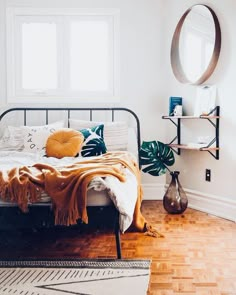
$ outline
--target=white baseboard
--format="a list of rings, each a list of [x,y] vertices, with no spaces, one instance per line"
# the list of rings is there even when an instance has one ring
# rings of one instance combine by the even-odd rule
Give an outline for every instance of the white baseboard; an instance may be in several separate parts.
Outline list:
[[[155,184],[144,184],[142,185],[143,189],[143,200],[162,200],[165,192],[165,185],[163,182],[162,184],[158,183],[157,184],[153,183]]]
[[[228,199],[215,195],[213,195],[193,190],[187,189],[184,188],[188,198],[188,206],[191,208],[207,213],[220,217],[236,222],[236,201]]]
[[[236,222],[236,201],[232,200],[219,196],[193,190],[185,188],[183,188],[187,194],[188,200],[188,207],[194,209],[207,213],[220,217]],[[162,200],[168,185],[159,183],[157,184],[143,184],[143,200]]]

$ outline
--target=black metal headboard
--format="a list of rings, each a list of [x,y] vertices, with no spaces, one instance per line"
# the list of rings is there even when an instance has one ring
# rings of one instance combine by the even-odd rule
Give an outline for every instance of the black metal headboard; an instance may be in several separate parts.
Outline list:
[[[48,124],[50,115],[50,112],[55,111],[62,111],[66,112],[66,116],[68,120],[68,128],[69,126],[69,120],[71,117],[71,113],[77,111],[88,112],[90,121],[94,120],[93,119],[93,115],[97,112],[110,112],[111,114],[111,121],[115,121],[115,117],[116,113],[121,112],[126,112],[126,113],[131,115],[131,116],[134,120],[136,126],[134,126],[136,130],[137,138],[137,142],[138,152],[140,149],[141,138],[140,135],[140,122],[138,116],[131,110],[127,108],[118,108],[114,107],[108,108],[91,108],[87,107],[83,108],[70,107],[66,108],[62,107],[54,107],[44,108],[38,107],[40,108],[24,107],[21,107],[17,108],[11,108],[4,111],[0,116],[0,121],[9,113],[17,112],[22,112],[23,114],[23,125],[27,125],[27,117],[28,113],[36,112],[40,112],[45,113],[45,123]]]

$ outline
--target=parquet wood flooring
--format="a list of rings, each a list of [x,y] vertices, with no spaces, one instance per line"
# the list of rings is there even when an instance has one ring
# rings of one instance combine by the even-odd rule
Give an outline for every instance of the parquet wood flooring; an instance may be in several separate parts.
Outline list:
[[[182,215],[170,215],[165,212],[160,201],[143,201],[142,211],[147,220],[166,236],[162,238],[153,238],[140,233],[126,233],[121,236],[123,258],[147,258],[152,260],[150,284],[148,295],[191,295],[195,294],[204,295],[236,295],[236,223],[188,208]],[[39,232],[23,232],[15,233],[14,244],[9,243],[8,236],[0,235],[0,258],[13,257],[61,258],[65,257],[90,258],[115,258],[116,254],[114,237],[110,229],[102,229],[94,231],[90,229],[86,231],[78,233],[76,229],[64,231],[53,231],[47,230]]]

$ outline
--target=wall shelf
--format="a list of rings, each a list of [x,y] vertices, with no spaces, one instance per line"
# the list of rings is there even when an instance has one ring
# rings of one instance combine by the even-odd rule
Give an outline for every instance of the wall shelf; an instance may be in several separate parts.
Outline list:
[[[210,113],[206,115],[202,115],[198,117],[196,116],[162,116],[163,119],[167,119],[169,120],[176,126],[177,130],[177,134],[174,138],[168,145],[179,155],[180,155],[181,151],[181,149],[190,150],[208,151],[214,158],[218,160],[219,158],[219,129],[220,111],[220,107],[216,106]],[[215,130],[215,137],[205,146],[199,145],[191,145],[181,144],[181,120],[185,120],[186,119],[203,119],[208,120]]]

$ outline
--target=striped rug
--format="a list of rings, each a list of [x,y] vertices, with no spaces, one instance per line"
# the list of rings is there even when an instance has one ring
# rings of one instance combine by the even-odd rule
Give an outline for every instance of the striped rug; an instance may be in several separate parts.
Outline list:
[[[129,294],[144,295],[147,293],[150,271],[150,260],[144,260],[73,260],[20,260],[14,261],[12,260],[0,261],[0,294],[17,295],[67,295],[71,294],[88,295],[124,295]]]

